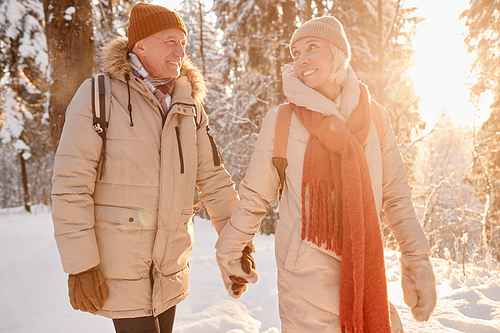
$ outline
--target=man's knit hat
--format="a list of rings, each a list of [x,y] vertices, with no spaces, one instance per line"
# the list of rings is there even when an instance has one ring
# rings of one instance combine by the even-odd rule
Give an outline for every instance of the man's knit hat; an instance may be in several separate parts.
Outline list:
[[[295,42],[300,39],[306,37],[319,37],[324,39],[338,47],[349,59],[350,55],[350,47],[344,30],[341,23],[334,17],[330,16],[326,16],[324,17],[314,18],[306,22],[295,31],[290,42],[290,50]]]
[[[177,13],[162,6],[143,3],[139,2],[132,8],[129,21],[128,34],[129,51],[133,49],[134,45],[139,41],[160,31],[171,28],[177,28],[183,31],[187,36],[187,30],[181,18]]]

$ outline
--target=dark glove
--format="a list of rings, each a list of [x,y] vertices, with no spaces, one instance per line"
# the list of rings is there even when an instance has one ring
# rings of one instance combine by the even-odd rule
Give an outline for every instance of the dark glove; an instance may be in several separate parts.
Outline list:
[[[68,278],[68,282],[69,296],[72,307],[76,310],[82,310],[80,311],[95,313],[103,307],[103,300],[107,299],[109,295],[109,291],[103,275],[96,266],[92,269],[76,274],[70,274]]]
[[[240,293],[241,292],[242,293],[246,291],[246,286],[249,282],[246,279],[232,275],[232,276],[229,277],[231,281],[233,283],[231,286],[231,290],[233,291],[234,295],[238,296]]]
[[[248,246],[246,246],[242,252],[242,253],[241,263],[243,271],[247,274],[251,274],[250,273],[253,268],[255,271],[256,267],[255,262],[251,254],[252,249]],[[247,283],[249,282],[244,282]]]

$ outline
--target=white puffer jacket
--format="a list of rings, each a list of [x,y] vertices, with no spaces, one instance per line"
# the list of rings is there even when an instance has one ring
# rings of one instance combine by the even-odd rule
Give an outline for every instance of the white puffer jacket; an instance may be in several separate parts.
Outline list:
[[[301,192],[303,161],[305,151],[310,134],[301,123],[294,113],[290,125],[287,152],[288,163],[285,186],[279,208],[280,219],[276,230],[275,243],[281,316],[283,332],[332,332],[339,313],[340,260],[334,253],[301,240],[302,219],[301,214]],[[384,139],[380,145],[374,123],[363,148],[369,167],[377,210],[384,210],[388,226],[395,235],[402,254],[420,255],[429,253],[429,245],[421,227],[415,216],[407,177],[387,112],[380,106],[384,125]],[[239,187],[240,201],[234,214],[219,237],[216,248],[221,253],[240,251],[255,235],[268,206],[275,200],[279,184],[278,174],[272,163],[275,127],[278,108],[273,108],[265,117],[246,176]],[[295,75],[292,64],[284,66],[283,76],[284,92],[290,102],[307,109],[346,120],[357,106],[359,95],[358,81],[350,68],[347,82],[340,97],[340,107],[318,92],[306,86]]]

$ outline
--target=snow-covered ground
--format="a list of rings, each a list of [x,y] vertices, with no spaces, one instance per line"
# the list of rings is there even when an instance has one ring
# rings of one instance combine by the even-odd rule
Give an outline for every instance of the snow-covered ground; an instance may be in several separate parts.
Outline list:
[[[21,333],[46,332],[55,333],[104,332],[114,333],[112,322],[108,319],[72,310],[67,296],[66,275],[62,270],[54,239],[50,213],[46,207],[34,207],[34,214],[28,214],[20,208],[0,210],[0,324],[0,332]],[[239,301],[230,298],[224,288],[216,262],[213,246],[216,240],[216,234],[209,221],[195,217],[195,245],[190,259],[191,271],[191,292],[188,298],[178,306],[174,333],[195,333],[226,332],[234,333],[249,332],[276,333],[280,331],[276,282],[276,269],[274,261],[274,237],[258,235],[255,241],[257,251],[255,258],[261,279],[258,284],[250,286],[249,290]],[[485,333],[500,332],[500,275],[498,271],[466,266],[467,276],[463,276],[461,266],[453,262],[440,259],[433,259],[438,285],[438,305],[428,323],[417,323],[411,317],[410,311],[404,304],[400,284],[398,253],[386,250],[387,275],[389,282],[390,299],[398,310],[408,333],[433,332],[456,332]]]

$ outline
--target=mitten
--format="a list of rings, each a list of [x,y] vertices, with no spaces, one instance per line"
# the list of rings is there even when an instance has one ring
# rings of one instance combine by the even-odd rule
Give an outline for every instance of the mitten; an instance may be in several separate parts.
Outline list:
[[[427,255],[420,255],[416,256],[408,255],[403,255],[400,259],[402,266],[402,288],[405,302],[411,309],[413,317],[418,321],[427,321],[429,318],[436,304],[437,298],[435,276],[434,277],[433,267]]]
[[[251,250],[248,246],[241,252],[236,252],[222,253],[217,250],[216,258],[220,269],[224,284],[230,296],[236,299],[240,298],[243,293],[248,289],[248,283],[254,284],[258,282],[259,276],[255,269],[255,263],[253,258],[251,255]]]
[[[103,275],[96,266],[92,269],[76,274],[70,274],[68,278],[68,284],[70,303],[75,310],[82,310],[80,311],[95,313],[103,307],[103,300],[107,300],[109,293],[107,285]]]

